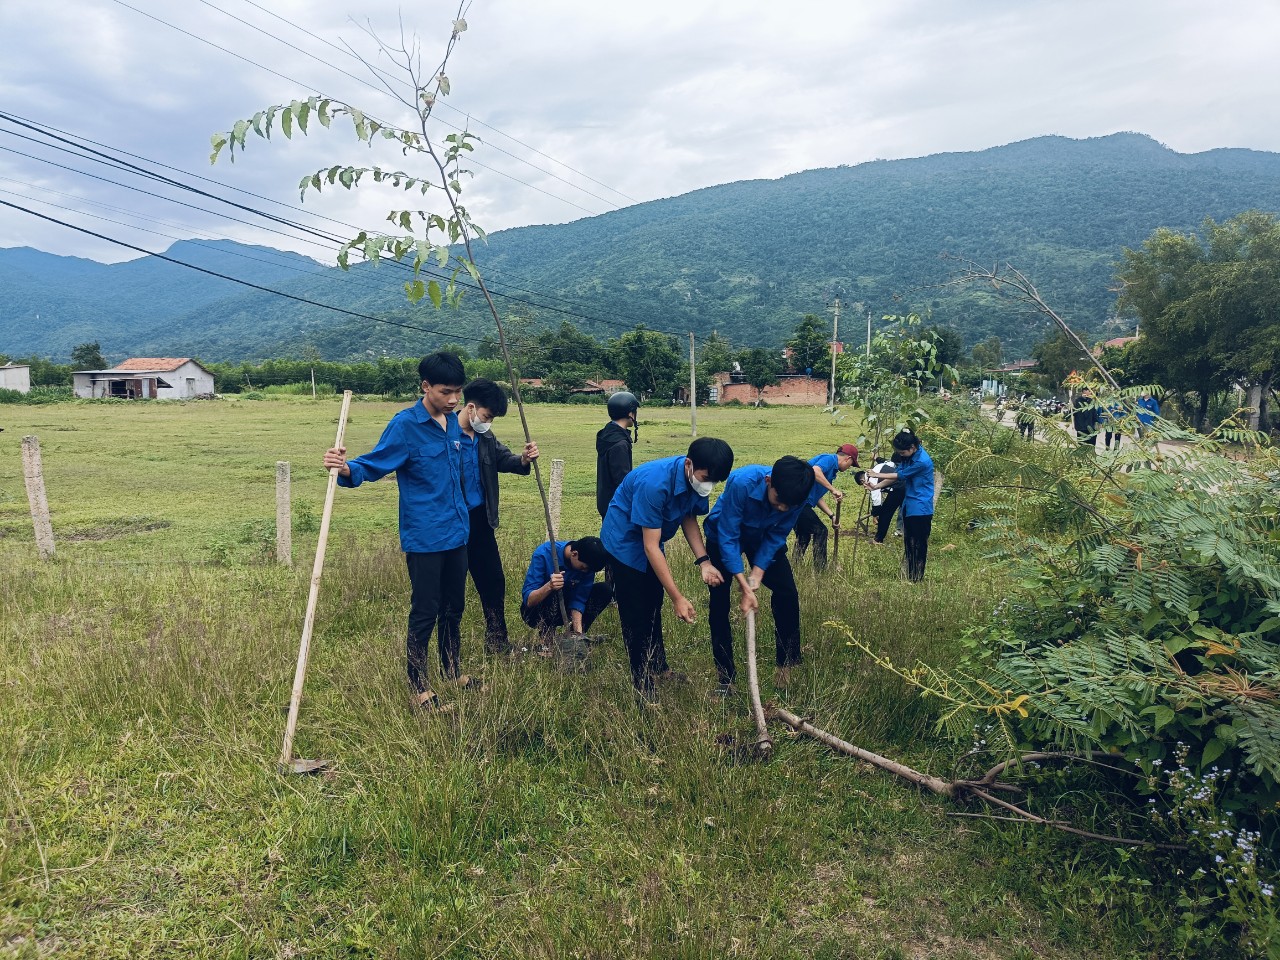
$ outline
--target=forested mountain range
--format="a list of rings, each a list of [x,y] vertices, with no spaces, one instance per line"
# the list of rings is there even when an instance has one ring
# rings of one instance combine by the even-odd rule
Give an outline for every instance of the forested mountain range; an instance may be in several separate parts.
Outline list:
[[[1124,320],[1108,325],[1114,311],[1113,270],[1123,248],[1137,246],[1159,226],[1195,230],[1207,216],[1221,221],[1250,208],[1280,212],[1280,154],[1230,148],[1180,155],[1142,134],[1125,133],[1085,140],[1044,137],[976,152],[867,163],[711,187],[561,225],[524,227],[493,233],[476,254],[505,311],[557,326],[565,318],[602,339],[639,322],[656,329],[704,334],[716,329],[738,346],[778,346],[804,313],[826,314],[835,290],[843,291],[845,340],[865,337],[865,320],[854,304],[879,315],[918,312],[961,331],[970,346],[994,333],[1006,343],[1006,357],[1024,355],[1046,330],[1043,323],[977,289],[939,286],[958,269],[944,253],[990,264],[1006,259],[1025,272],[1064,318],[1097,336],[1131,327]],[[310,345],[332,360],[421,353],[446,338],[345,316],[258,292],[152,258],[108,265],[21,249],[0,250],[0,354],[66,357],[76,343],[96,339],[112,361],[127,355],[194,355],[213,361],[295,356]],[[422,327],[476,338],[491,332],[479,295],[468,293],[457,311],[409,306],[403,298],[401,269],[361,264],[345,274],[298,255],[221,241],[188,241],[173,246],[168,255],[296,295]]]

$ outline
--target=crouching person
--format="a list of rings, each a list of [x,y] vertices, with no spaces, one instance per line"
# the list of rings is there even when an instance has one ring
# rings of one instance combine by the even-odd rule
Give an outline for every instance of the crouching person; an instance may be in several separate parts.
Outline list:
[[[708,555],[698,562],[709,562],[722,574],[722,583],[710,585],[709,620],[713,652],[719,683],[716,694],[722,696],[730,694],[736,673],[729,615],[731,579],[741,588],[741,608],[744,613],[759,609],[756,592],[761,585],[769,588],[775,627],[776,688],[786,689],[792,667],[801,661],[799,598],[785,544],[815,486],[814,468],[795,456],[784,456],[771,467],[748,465],[733,471],[704,525]],[[744,569],[743,554],[750,560],[750,571]]]
[[[595,583],[595,575],[605,567],[608,557],[600,538],[590,536],[571,541],[556,541],[559,569],[556,573],[552,563],[551,542],[543,542],[533,552],[522,590],[521,616],[526,624],[537,629],[544,639],[564,624],[558,594],[563,594],[571,628],[575,633],[584,634],[612,600],[612,591],[606,583]]]

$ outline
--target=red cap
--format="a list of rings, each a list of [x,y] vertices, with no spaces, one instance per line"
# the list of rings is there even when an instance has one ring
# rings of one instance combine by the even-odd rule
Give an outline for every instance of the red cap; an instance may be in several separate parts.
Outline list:
[[[845,443],[837,449],[836,453],[851,457],[853,461],[853,466],[859,466],[858,460],[859,454],[858,448],[853,444],[849,443]]]

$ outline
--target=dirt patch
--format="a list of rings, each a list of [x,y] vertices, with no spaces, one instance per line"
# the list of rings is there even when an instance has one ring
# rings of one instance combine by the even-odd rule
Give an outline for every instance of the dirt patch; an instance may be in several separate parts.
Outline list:
[[[167,528],[172,525],[170,521],[144,518],[126,518],[118,520],[114,520],[102,525],[76,530],[60,538],[68,542],[102,541],[138,533],[145,533]]]

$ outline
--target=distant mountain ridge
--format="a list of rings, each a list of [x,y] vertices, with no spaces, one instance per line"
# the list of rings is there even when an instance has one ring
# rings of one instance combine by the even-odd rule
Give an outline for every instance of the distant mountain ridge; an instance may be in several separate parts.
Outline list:
[[[1113,309],[1112,272],[1123,248],[1137,246],[1156,228],[1197,229],[1205,217],[1223,220],[1247,209],[1280,210],[1280,154],[1231,148],[1181,155],[1143,134],[1123,133],[1082,140],[1047,136],[983,150],[804,171],[782,177],[714,186],[561,225],[524,227],[493,233],[476,255],[504,310],[553,324],[567,318],[600,338],[614,336],[635,322],[673,332],[718,330],[739,345],[778,345],[804,313],[824,313],[837,289],[847,307],[881,314],[918,312],[961,330],[970,345],[994,333],[1007,342],[1009,355],[1024,355],[1046,327],[977,289],[940,286],[957,268],[943,253],[989,263],[1008,259],[1030,276],[1061,315],[1094,334],[1103,334]],[[257,292],[150,257],[112,266],[20,248],[0,251],[0,354],[66,356],[79,341],[99,340],[111,360],[131,354],[199,356],[209,361],[296,355],[309,344],[331,359],[419,353],[448,340],[439,336],[361,320]],[[345,274],[299,255],[224,241],[186,241],[170,247],[169,256],[303,297],[438,331],[479,338],[491,330],[479,297],[469,294],[456,312],[406,304],[397,267],[362,265]],[[856,342],[865,323],[847,316]]]

